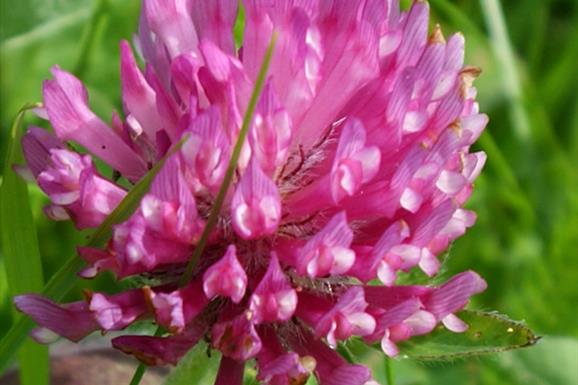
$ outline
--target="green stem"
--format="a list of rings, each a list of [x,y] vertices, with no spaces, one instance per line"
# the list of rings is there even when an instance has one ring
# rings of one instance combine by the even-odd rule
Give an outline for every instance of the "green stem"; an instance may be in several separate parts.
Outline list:
[[[203,232],[190,260],[180,281],[180,286],[186,285],[190,280],[195,266],[203,252],[212,230],[216,224],[227,193],[233,178],[242,149],[243,148],[259,97],[263,88],[270,63],[276,39],[276,33],[274,33],[271,39],[258,75],[243,121],[228,167]]]
[[[394,385],[393,373],[393,369],[391,365],[392,359],[388,357],[386,357],[385,360],[385,368],[387,385]]]
[[[142,363],[139,363],[139,364],[136,370],[130,383],[130,385],[138,385],[142,379],[144,375],[146,370],[146,366]]]

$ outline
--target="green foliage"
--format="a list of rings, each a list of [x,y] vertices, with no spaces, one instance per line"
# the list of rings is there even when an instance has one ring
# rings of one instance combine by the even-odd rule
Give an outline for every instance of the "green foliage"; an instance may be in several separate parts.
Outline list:
[[[138,206],[143,196],[147,193],[154,178],[162,168],[166,160],[179,149],[188,137],[184,136],[163,158],[150,169],[148,173],[139,180],[115,209],[94,232],[89,238],[86,244],[87,247],[95,247],[102,246],[110,237],[112,226],[128,219]],[[46,297],[59,301],[71,289],[77,279],[77,274],[84,264],[80,258],[75,255],[68,260],[51,278],[41,291]],[[27,317],[20,317],[0,342],[0,369],[5,368],[10,358],[20,346],[28,333],[34,325]]]
[[[188,352],[178,365],[173,369],[171,373],[165,381],[163,385],[197,385],[212,384],[215,378],[220,360],[220,354],[213,350],[209,356],[206,343],[201,342]]]
[[[27,195],[27,185],[12,169],[12,165],[22,160],[20,146],[22,119],[27,109],[35,106],[31,105],[23,108],[18,114],[11,128],[7,155],[4,161],[4,174],[0,191],[0,238],[2,242],[2,252],[5,257],[5,263],[8,291],[10,297],[24,293],[41,291],[44,282],[42,271],[42,261],[37,238],[36,230]],[[19,352],[20,380],[22,385],[39,385],[48,384],[48,348],[28,339],[23,345]]]
[[[466,310],[458,314],[459,318],[468,324],[468,330],[463,333],[455,333],[448,330],[441,324],[430,334],[412,338],[399,344],[401,357],[425,361],[445,361],[486,354],[497,353],[505,351],[534,345],[539,340],[528,327],[522,323],[513,321],[504,316],[494,313],[488,313]]]

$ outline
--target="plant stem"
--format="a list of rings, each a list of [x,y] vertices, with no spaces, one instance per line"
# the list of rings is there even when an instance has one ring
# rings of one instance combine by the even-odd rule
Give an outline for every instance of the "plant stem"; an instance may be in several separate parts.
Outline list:
[[[386,377],[387,385],[394,385],[393,372],[393,370],[391,366],[391,358],[387,357],[385,359],[385,365]]]

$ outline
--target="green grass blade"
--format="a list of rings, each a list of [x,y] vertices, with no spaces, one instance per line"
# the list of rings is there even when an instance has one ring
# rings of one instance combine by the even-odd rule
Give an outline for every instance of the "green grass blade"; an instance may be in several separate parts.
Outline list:
[[[276,32],[274,32],[270,41],[254,86],[238,137],[229,162],[228,167],[215,200],[204,230],[181,279],[180,284],[183,286],[190,281],[193,270],[205,247],[212,230],[216,224],[227,193],[233,178],[242,149],[249,130],[250,125],[253,119],[254,112],[262,90],[264,86],[269,67],[271,61],[276,40]]]
[[[501,5],[499,0],[481,0],[480,2],[484,15],[490,36],[490,42],[492,46],[497,60],[500,66],[504,90],[511,104],[510,111],[512,124],[517,138],[523,142],[528,143],[530,136],[530,118],[523,104],[522,87],[513,48],[508,35]]]
[[[89,238],[86,246],[93,247],[99,246],[105,243],[111,235],[112,226],[122,222],[129,218],[138,206],[142,197],[147,193],[154,178],[162,168],[166,160],[179,149],[188,137],[186,135],[135,185],[121,202]],[[42,294],[56,301],[60,300],[71,289],[78,278],[77,274],[85,263],[75,255],[65,263],[49,281],[42,291]],[[4,370],[12,357],[26,338],[26,337],[35,324],[29,318],[20,316],[0,342],[0,373]]]
[[[11,128],[6,158],[4,162],[3,181],[0,190],[0,235],[10,297],[23,293],[41,290],[44,283],[42,269],[42,263],[34,221],[29,202],[27,185],[12,169],[12,165],[22,160],[20,141],[22,120],[26,110],[34,106],[25,106],[18,114]],[[20,385],[49,385],[49,364],[48,347],[36,344],[33,340],[26,340],[21,347],[18,354],[18,360],[20,368]]]
[[[216,223],[226,195],[236,169],[239,157],[251,124],[256,106],[265,82],[272,56],[276,40],[276,33],[274,32],[263,60],[243,121],[226,173],[214,203],[208,219],[200,239],[191,257],[179,282],[180,286],[186,285],[190,280],[193,270],[205,247],[211,232]],[[145,365],[140,363],[131,381],[130,385],[138,385],[143,376],[146,369]]]
[[[83,79],[88,67],[89,62],[91,57],[91,53],[95,44],[99,29],[106,20],[109,5],[107,0],[99,0],[97,3],[92,15],[90,22],[87,24],[84,37],[81,45],[79,51],[78,59],[73,72],[78,78]]]

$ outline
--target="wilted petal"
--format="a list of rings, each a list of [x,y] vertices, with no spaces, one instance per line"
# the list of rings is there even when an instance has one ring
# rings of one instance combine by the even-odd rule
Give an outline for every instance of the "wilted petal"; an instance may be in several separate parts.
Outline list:
[[[245,361],[255,356],[261,349],[261,341],[256,331],[253,323],[246,314],[241,314],[231,321],[222,322],[214,325],[212,329],[212,343],[213,347],[218,349],[226,356],[236,360]]]
[[[79,341],[94,331],[99,329],[99,325],[93,317],[88,305],[85,301],[75,302],[63,305],[59,305],[48,299],[39,295],[33,294],[16,296],[13,301],[18,309],[32,318],[38,324],[50,330],[63,337],[75,342]]]
[[[112,340],[112,345],[117,349],[134,356],[147,365],[151,366],[171,364],[176,366],[179,361],[191,348],[195,346],[202,336],[204,329],[200,326],[194,325],[185,332],[186,333],[166,337],[144,336],[138,336],[130,335],[117,337]]]

